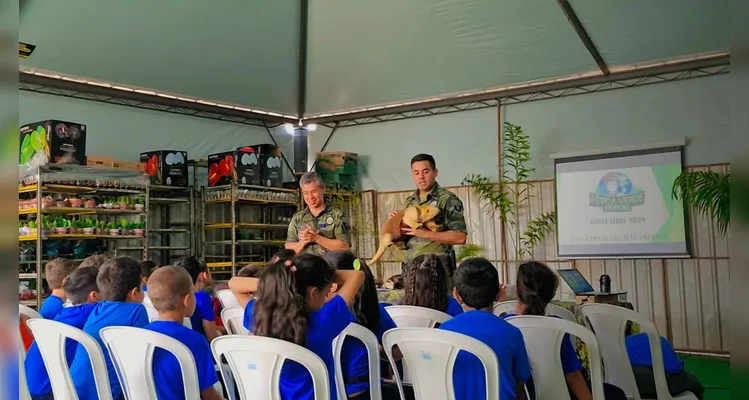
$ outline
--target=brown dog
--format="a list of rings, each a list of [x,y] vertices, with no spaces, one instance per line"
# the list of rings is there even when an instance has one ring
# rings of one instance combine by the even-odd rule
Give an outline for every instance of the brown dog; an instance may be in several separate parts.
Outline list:
[[[428,205],[420,205],[418,206],[411,206],[399,212],[394,216],[386,221],[381,230],[379,245],[378,249],[374,257],[368,264],[373,265],[379,261],[388,247],[394,244],[399,248],[403,248],[406,238],[401,229],[404,225],[409,227],[414,230],[424,226],[433,231],[438,231],[440,227],[434,222],[434,218],[439,214],[440,210],[436,207]]]

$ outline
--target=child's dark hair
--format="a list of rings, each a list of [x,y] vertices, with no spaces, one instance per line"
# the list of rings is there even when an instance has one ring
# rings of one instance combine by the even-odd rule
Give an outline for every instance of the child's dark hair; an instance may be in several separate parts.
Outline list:
[[[142,268],[142,272],[143,278],[144,278],[148,279],[154,271],[158,268],[157,264],[153,261],[149,260],[145,260],[141,262]]]
[[[78,268],[86,268],[90,267],[99,268],[104,262],[110,258],[103,254],[96,254],[87,257],[81,262]]]
[[[185,257],[174,262],[173,266],[181,267],[187,270],[193,280],[193,284],[197,283],[199,277],[201,273],[207,272],[207,266],[194,257]]]
[[[378,329],[380,321],[379,304],[374,277],[371,271],[363,261],[359,259],[360,271],[364,272],[365,276],[365,280],[352,304],[352,310],[357,319],[358,323],[364,326],[374,333],[376,333]],[[357,258],[351,251],[339,251],[329,251],[324,254],[323,258],[332,267],[339,270],[354,270],[354,264]]]
[[[448,302],[448,295],[446,270],[438,256],[431,254],[416,257],[410,263],[406,277],[405,284],[405,292],[402,304],[429,308],[444,312],[447,310]]]
[[[63,258],[56,258],[46,263],[45,268],[45,278],[50,289],[58,289],[62,288],[63,282],[70,273],[77,268],[75,264],[68,260]]]
[[[66,281],[63,285],[63,289],[66,297],[70,300],[73,305],[79,305],[87,302],[89,293],[99,291],[97,284],[97,277],[99,269],[95,267],[85,267],[83,268],[78,268],[69,274]]]
[[[545,315],[546,306],[551,302],[555,295],[558,285],[558,278],[555,272],[543,263],[532,261],[521,264],[518,268],[516,284],[516,289],[518,301],[524,306],[524,315]]]
[[[285,265],[286,261],[280,261],[269,266],[261,273],[255,304],[252,311],[254,324],[252,331],[255,335],[276,338],[304,346],[308,326],[309,314],[307,302],[308,288],[313,287],[322,290],[331,285],[334,280],[335,273],[325,260],[316,255],[302,254],[292,260],[293,268]]]
[[[292,260],[296,255],[296,253],[292,250],[286,249],[282,249],[273,254],[271,258],[271,264],[279,261],[283,261]]]
[[[258,278],[263,269],[263,268],[255,264],[249,264],[240,269],[237,273],[237,276],[241,277],[245,277]]]
[[[103,300],[116,301],[125,301],[130,291],[135,288],[140,289],[142,280],[142,276],[141,263],[133,258],[127,257],[110,258],[101,265],[97,278],[97,285]]]
[[[400,290],[404,288],[403,278],[402,274],[397,274],[392,276],[387,280],[391,282],[394,290]]]
[[[474,309],[483,309],[492,306],[499,293],[499,278],[497,270],[489,261],[484,258],[469,258],[461,262],[454,275],[454,281],[456,289],[463,302],[468,306]]]

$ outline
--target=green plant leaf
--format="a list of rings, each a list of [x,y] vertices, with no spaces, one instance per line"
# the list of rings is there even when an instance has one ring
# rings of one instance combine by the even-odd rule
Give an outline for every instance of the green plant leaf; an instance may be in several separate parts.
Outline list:
[[[687,207],[695,210],[701,214],[713,219],[718,229],[724,236],[727,231],[730,223],[730,172],[725,175],[710,171],[691,171],[680,174],[675,180],[672,189],[672,198],[682,200]]]
[[[456,254],[456,261],[459,262],[467,258],[480,257],[483,251],[482,247],[471,243],[467,244],[459,247],[458,251]]]
[[[556,224],[556,213],[552,211],[542,214],[533,220],[529,222],[520,238],[521,245],[519,254],[520,258],[525,254],[532,256],[534,247],[545,240],[548,234],[554,231]]]

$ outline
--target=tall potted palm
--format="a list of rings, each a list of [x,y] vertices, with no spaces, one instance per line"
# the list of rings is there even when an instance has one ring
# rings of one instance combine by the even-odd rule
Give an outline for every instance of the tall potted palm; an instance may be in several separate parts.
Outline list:
[[[683,173],[675,179],[672,189],[672,198],[681,199],[685,205],[701,214],[712,218],[721,234],[725,235],[730,223],[730,172],[723,174],[711,171],[691,171]]]

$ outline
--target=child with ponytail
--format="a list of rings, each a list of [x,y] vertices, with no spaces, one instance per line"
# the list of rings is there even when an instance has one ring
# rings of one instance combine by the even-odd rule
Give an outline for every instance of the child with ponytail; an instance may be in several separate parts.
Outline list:
[[[332,346],[333,341],[354,319],[349,309],[364,281],[364,273],[360,271],[335,271],[319,256],[302,254],[288,261],[279,261],[267,267],[258,278],[246,277],[234,277],[229,282],[230,289],[236,293],[257,293],[251,312],[250,330],[256,335],[274,338],[294,343],[309,349],[321,358],[328,370],[331,399],[337,399]],[[283,398],[289,399],[310,400],[314,399],[312,380],[307,370],[298,363],[287,361],[282,368],[280,383],[280,391]],[[337,287],[337,295],[325,302],[334,282]]]
[[[338,250],[325,253],[322,257],[336,270],[361,271],[365,274],[364,283],[357,293],[351,308],[355,322],[370,330],[377,338],[380,345],[385,331],[396,328],[395,323],[378,300],[374,276],[366,264],[351,252]],[[369,389],[369,368],[366,348],[360,340],[347,336],[342,347],[341,362],[347,395],[349,399],[366,400],[370,399]],[[397,388],[393,385],[382,385],[383,398],[399,398]],[[338,288],[334,286],[330,296],[337,294]]]
[[[517,315],[527,315],[546,316],[546,307],[554,298],[559,282],[556,273],[543,263],[531,261],[522,264],[518,267],[516,287],[516,292],[518,300],[516,310]],[[568,333],[562,341],[561,352],[561,360],[571,399],[588,400],[593,399],[588,383],[582,372],[583,368]],[[604,393],[607,400],[626,400],[624,392],[616,386],[604,383]],[[503,318],[511,317],[516,314],[505,314]],[[531,392],[533,385],[528,385]]]

